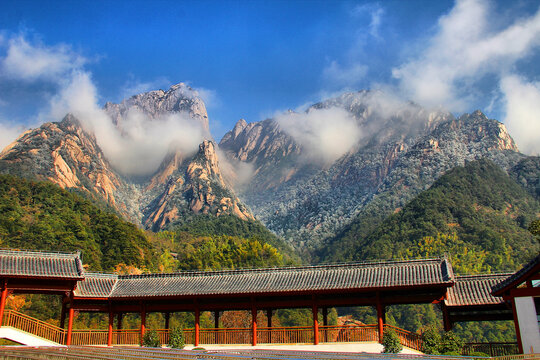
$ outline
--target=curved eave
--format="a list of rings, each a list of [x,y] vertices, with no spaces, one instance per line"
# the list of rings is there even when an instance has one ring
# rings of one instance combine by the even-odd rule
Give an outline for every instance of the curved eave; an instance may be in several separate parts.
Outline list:
[[[492,294],[495,296],[503,296],[507,293],[512,289],[517,288],[521,284],[525,282],[536,274],[540,273],[540,254],[512,275],[492,288]]]

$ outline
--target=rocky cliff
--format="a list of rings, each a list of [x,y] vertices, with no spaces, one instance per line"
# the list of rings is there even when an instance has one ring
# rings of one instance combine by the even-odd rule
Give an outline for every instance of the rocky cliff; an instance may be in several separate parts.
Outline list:
[[[66,189],[77,189],[97,200],[102,200],[122,214],[133,221],[139,217],[134,209],[132,193],[134,189],[117,173],[112,168],[99,147],[94,136],[84,131],[79,122],[76,118],[69,114],[59,123],[45,123],[39,128],[27,131],[0,153],[0,172],[41,180],[48,180]]]
[[[103,154],[94,135],[86,132],[77,119],[69,114],[60,123],[47,123],[38,128],[24,133],[0,154],[0,172],[54,182],[64,188],[80,191],[99,201],[103,201],[133,222],[156,231],[176,223],[183,223],[196,214],[231,214],[243,219],[254,219],[249,210],[236,196],[233,190],[223,181],[215,145],[211,140],[204,140],[194,153],[174,149],[164,158],[160,167],[148,180],[143,181],[123,176],[112,167]],[[180,82],[166,91],[159,90],[134,96],[118,104],[106,103],[105,110],[120,130],[123,122],[131,111],[137,111],[145,115],[151,121],[167,115],[182,112],[201,124],[209,137],[208,118],[204,104],[195,91]]]
[[[378,93],[362,91],[348,94],[314,105],[309,109],[342,108],[352,115],[363,132],[367,134],[348,152],[328,167],[311,165],[310,171],[295,171],[304,165],[298,162],[306,151],[273,120],[250,124],[238,123],[234,130],[227,134],[220,144],[229,157],[252,164],[257,169],[248,185],[240,189],[242,197],[265,225],[300,248],[316,248],[325,239],[335,235],[354,218],[363,212],[379,214],[370,218],[375,223],[397,210],[418,193],[427,188],[440,176],[455,166],[462,165],[467,161],[487,157],[506,170],[522,156],[503,125],[498,121],[489,119],[479,111],[456,118],[449,113],[438,111],[430,112],[414,104],[389,105],[385,102],[377,102]],[[299,175],[290,177],[282,175],[294,172]]]

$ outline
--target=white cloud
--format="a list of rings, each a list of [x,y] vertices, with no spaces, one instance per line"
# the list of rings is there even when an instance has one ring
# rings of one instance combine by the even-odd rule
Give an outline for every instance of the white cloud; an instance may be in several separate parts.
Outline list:
[[[80,120],[87,131],[95,134],[97,142],[107,158],[116,169],[126,175],[146,175],[151,174],[157,170],[163,159],[170,151],[179,150],[185,154],[193,153],[203,138],[203,131],[199,123],[183,113],[170,114],[153,119],[141,112],[133,110],[129,112],[120,127],[116,127],[106,112],[98,106],[97,97],[97,90],[91,80],[90,74],[81,71],[74,74],[73,78],[51,102],[50,116],[55,119],[59,119],[67,113],[71,113]]]
[[[332,61],[323,71],[323,79],[331,84],[340,86],[351,87],[357,84],[364,79],[366,74],[367,74],[368,68],[367,66],[360,64],[353,64],[348,67],[343,67],[336,61]]]
[[[19,124],[13,124],[4,122],[0,122],[0,152],[7,146],[17,139],[19,135],[25,131],[25,127]]]
[[[327,109],[311,109],[307,112],[303,113],[298,113],[290,112],[277,115],[275,119],[283,130],[291,136],[303,147],[308,158],[321,164],[327,164],[333,162],[346,153],[361,139],[362,135],[360,128],[352,115],[348,112],[341,108],[334,107]]]
[[[84,57],[74,52],[69,46],[62,44],[54,46],[47,46],[38,41],[31,43],[22,35],[18,35],[7,40],[7,47],[5,56],[0,59],[0,73],[4,76],[24,80],[36,80],[40,79],[51,80],[56,80],[73,70],[81,68],[87,60]]]
[[[161,88],[165,88],[169,86],[170,82],[166,78],[162,77],[149,81],[141,81],[137,80],[132,76],[123,86],[120,92],[120,101],[122,100],[141,93],[147,92]]]
[[[354,8],[353,13],[355,16],[359,17],[367,15],[370,17],[369,30],[370,35],[376,38],[380,38],[379,30],[381,26],[383,17],[386,11],[377,3],[366,3],[358,6]]]
[[[505,97],[506,109],[504,122],[521,151],[531,154],[540,155],[540,82],[528,82],[522,78],[514,75],[510,75],[503,78],[501,82],[501,90]]]
[[[486,75],[502,76],[513,69],[516,62],[524,58],[540,45],[540,11],[530,17],[518,20],[505,28],[493,30],[489,19],[497,15],[491,13],[487,3],[480,0],[459,0],[451,11],[439,19],[437,34],[428,42],[428,46],[412,60],[393,70],[393,76],[398,79],[401,92],[407,97],[426,106],[434,106],[443,105],[454,111],[463,111],[477,98],[477,83]]]

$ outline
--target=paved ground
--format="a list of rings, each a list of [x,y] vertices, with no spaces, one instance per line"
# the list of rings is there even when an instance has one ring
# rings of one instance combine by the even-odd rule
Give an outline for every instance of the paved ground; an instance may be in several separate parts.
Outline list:
[[[291,350],[314,351],[343,352],[356,352],[381,353],[383,349],[383,346],[377,342],[360,342],[358,343],[352,343],[307,345],[302,344],[294,345],[290,344],[282,345],[271,345],[273,344],[258,345],[254,347],[249,345],[201,345],[201,347],[207,350],[250,349],[281,350]],[[407,354],[420,354],[422,353],[405,347],[402,353]],[[192,349],[193,345],[186,345],[185,349]]]

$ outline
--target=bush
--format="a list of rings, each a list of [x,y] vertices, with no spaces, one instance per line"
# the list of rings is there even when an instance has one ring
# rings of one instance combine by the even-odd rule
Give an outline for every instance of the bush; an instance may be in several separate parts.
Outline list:
[[[441,336],[439,330],[432,326],[425,328],[422,334],[422,351],[427,354],[432,354],[436,355],[440,354],[439,349],[441,345]]]
[[[156,331],[154,330],[148,330],[150,331],[146,331],[143,337],[143,346],[146,347],[160,347],[160,341]]]
[[[383,339],[384,353],[398,353],[403,349],[402,345],[398,336],[393,329],[389,328],[384,329]]]
[[[473,352],[468,355],[468,356],[475,357],[490,357],[490,355],[486,353],[482,352]]]
[[[443,334],[441,344],[439,351],[443,354],[452,353],[456,353],[459,355],[461,355],[464,344],[463,340],[458,337],[453,331],[448,331]]]
[[[172,348],[183,349],[185,345],[185,340],[184,333],[182,329],[177,327],[172,329],[169,336],[169,347]]]

